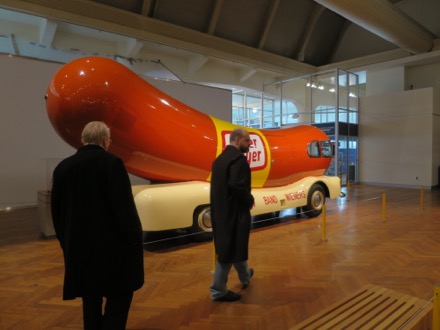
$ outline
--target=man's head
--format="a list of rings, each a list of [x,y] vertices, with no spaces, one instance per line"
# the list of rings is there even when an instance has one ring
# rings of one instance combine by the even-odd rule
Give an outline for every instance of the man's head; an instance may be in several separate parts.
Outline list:
[[[245,129],[239,128],[232,131],[230,137],[230,145],[234,146],[235,147],[239,150],[244,153],[247,153],[251,144],[251,140],[250,139],[249,134]]]
[[[110,130],[108,126],[104,123],[99,121],[92,121],[85,125],[82,134],[81,138],[84,145],[89,144],[98,145],[102,147],[107,150],[109,146],[111,141],[110,136]]]

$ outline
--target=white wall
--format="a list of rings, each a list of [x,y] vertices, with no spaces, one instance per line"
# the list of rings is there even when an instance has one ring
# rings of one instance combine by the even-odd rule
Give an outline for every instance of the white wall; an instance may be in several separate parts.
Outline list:
[[[1,155],[0,170],[0,208],[8,206],[16,207],[36,204],[38,190],[47,188],[47,174],[46,161],[55,158],[64,158],[74,151],[60,139],[52,128],[46,113],[44,97],[49,80],[59,68],[58,64],[49,63],[5,56],[0,56],[0,151]]]
[[[434,95],[433,120],[432,124],[433,128],[432,142],[433,146],[432,153],[433,157],[432,162],[432,175],[434,179],[434,182],[437,186],[439,182],[438,175],[440,163],[440,63],[433,63],[435,64],[420,65],[407,68],[405,75],[405,85],[407,89],[413,88],[413,89],[430,87],[434,87]]]
[[[382,94],[404,90],[405,72],[404,67],[400,66],[398,67],[390,68],[382,70],[367,71],[366,95]]]
[[[437,160],[433,161],[433,152],[434,92],[433,88],[420,89],[362,97],[360,101],[359,148],[359,181],[364,183],[407,186],[418,186],[429,187],[437,185]]]
[[[0,208],[28,206],[37,204],[37,192],[48,188],[52,170],[60,160],[72,154],[75,150],[67,145],[56,133],[50,123],[46,113],[44,97],[49,81],[62,64],[39,61],[16,57],[0,56]],[[174,83],[167,87],[164,82],[152,81],[153,85],[160,84],[164,91],[188,105],[215,117],[230,121],[231,113],[232,96],[231,91],[196,85]],[[143,181],[131,176],[132,183],[139,183]]]
[[[204,86],[188,83],[184,83],[173,81],[169,81],[150,79],[145,79],[150,83],[161,90],[195,109],[199,110],[212,116],[228,122],[232,122],[232,94],[231,90],[220,89],[214,87]]]

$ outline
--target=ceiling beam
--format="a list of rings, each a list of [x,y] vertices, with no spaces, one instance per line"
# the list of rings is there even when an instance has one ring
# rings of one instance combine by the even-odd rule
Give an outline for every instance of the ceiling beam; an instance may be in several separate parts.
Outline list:
[[[208,29],[207,32],[209,35],[213,35],[215,31],[218,21],[220,15],[224,0],[216,0],[215,2],[214,9],[211,16]]]
[[[356,24],[386,40],[408,51],[413,54],[419,54],[431,51],[433,47],[435,36],[425,28],[410,18],[387,0],[313,0],[316,2],[335,12]]]
[[[257,73],[257,69],[255,68],[248,68],[250,69],[242,70],[240,73],[239,82],[242,83],[246,81],[252,77],[253,75]]]
[[[303,33],[301,40],[299,44],[298,51],[297,60],[303,62],[305,57],[305,52],[310,41],[312,35],[316,26],[317,26],[320,16],[321,16],[325,9],[324,7],[316,3],[309,18],[307,23],[307,27],[305,29],[305,33]]]
[[[53,40],[57,29],[57,24],[54,20],[47,19],[43,18],[45,19],[41,19],[41,22],[39,32],[39,43],[42,45],[47,46],[51,46]]]
[[[193,75],[204,66],[207,62],[209,58],[205,56],[198,54],[193,54],[195,55],[191,56],[188,62],[188,73],[191,75]]]
[[[118,44],[119,51],[127,57],[131,58],[136,56],[142,48],[143,46],[143,42],[138,41],[137,39],[128,37],[122,43]]]
[[[334,42],[333,47],[330,54],[328,58],[328,62],[331,63],[332,63],[336,54],[337,50],[338,50],[344,36],[349,27],[353,24],[351,21],[347,20],[346,19],[341,29],[337,40]]]
[[[261,50],[200,32],[192,30],[144,16],[112,7],[88,0],[1,0],[0,8],[19,11],[69,23],[76,24],[135,38],[141,41],[148,41],[224,60],[259,68],[279,74],[292,76],[303,75],[316,72],[316,67]]]
[[[276,14],[279,6],[280,0],[273,0],[267,18],[262,35],[259,42],[258,47],[259,49],[263,49],[266,42]]]
[[[156,1],[154,0],[143,0],[141,12],[142,17],[143,16],[152,17],[154,13],[154,10]]]

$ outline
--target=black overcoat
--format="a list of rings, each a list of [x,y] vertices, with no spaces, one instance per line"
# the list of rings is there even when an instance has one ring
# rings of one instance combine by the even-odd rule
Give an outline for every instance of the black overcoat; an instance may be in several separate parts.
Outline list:
[[[140,288],[144,282],[143,250],[142,231],[141,225],[134,202],[129,177],[122,160],[95,145],[87,145],[82,147],[72,156],[62,161],[54,170],[51,200],[52,217],[55,230],[64,254],[65,270],[63,296],[65,300],[81,297],[85,294],[96,294],[103,295],[134,291]]]
[[[233,146],[228,145],[213,163],[212,170],[210,193],[211,213],[213,227],[214,241],[217,255],[219,263],[231,263],[240,262],[248,260],[248,247],[251,224],[251,219],[250,210],[254,203],[254,199],[251,193],[251,173],[249,165],[246,158],[243,153]]]

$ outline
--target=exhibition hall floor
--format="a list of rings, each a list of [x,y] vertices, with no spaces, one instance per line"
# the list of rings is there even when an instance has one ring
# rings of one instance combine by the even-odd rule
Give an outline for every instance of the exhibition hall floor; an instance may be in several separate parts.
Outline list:
[[[322,228],[323,216],[312,219],[285,212],[279,220],[263,220],[255,225],[251,233],[249,265],[256,270],[249,288],[242,291],[236,273],[232,271],[229,280],[229,289],[242,292],[242,301],[230,303],[212,302],[209,297],[209,288],[212,279],[213,257],[213,242],[193,242],[181,231],[146,235],[145,254],[146,281],[144,287],[135,293],[126,329],[222,329],[283,330],[291,327],[368,284],[373,284],[429,301],[433,296],[433,285],[440,283],[440,190],[407,189],[361,185],[354,185],[349,188],[347,197],[336,200],[327,200],[325,232]],[[38,228],[37,208],[26,208],[0,213],[0,330],[15,329],[82,329],[81,300],[62,302],[63,260],[57,239],[42,237]]]

